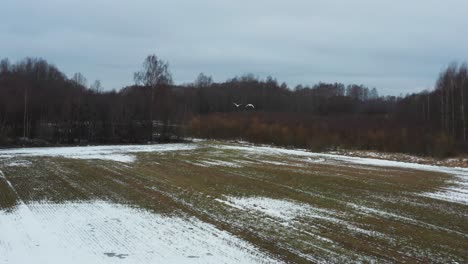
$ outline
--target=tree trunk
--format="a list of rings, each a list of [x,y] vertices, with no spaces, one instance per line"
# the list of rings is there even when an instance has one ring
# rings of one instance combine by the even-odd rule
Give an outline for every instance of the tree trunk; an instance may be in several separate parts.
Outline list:
[[[24,100],[24,107],[23,124],[23,138],[26,138],[27,132],[27,103],[28,97],[27,88],[25,89]]]
[[[441,97],[440,95],[441,101],[441,127],[443,131],[446,131],[446,128],[445,123],[446,125],[445,118],[445,108],[444,101],[445,103],[444,98],[444,93],[443,89],[439,90],[441,91]]]
[[[452,135],[454,139],[456,138],[455,123],[455,106],[454,89],[454,85],[452,80],[451,85],[451,99],[452,123]]]
[[[466,125],[465,108],[464,103],[465,99],[464,94],[464,87],[465,89],[464,81],[461,87],[460,86],[461,96],[461,110],[462,128],[461,130],[462,134],[462,138],[463,142],[466,142]]]
[[[428,108],[427,106],[428,121],[431,121],[430,114],[430,95],[428,92],[427,97],[427,102]]]
[[[450,126],[450,94],[449,87],[448,87],[445,92],[445,122],[446,130],[448,135],[451,135]]]
[[[150,117],[150,123],[149,127],[150,135],[149,140],[150,138],[150,142],[153,142],[153,120],[154,102],[154,92],[155,88],[153,85],[151,88],[151,93],[150,110],[150,114],[149,119]]]

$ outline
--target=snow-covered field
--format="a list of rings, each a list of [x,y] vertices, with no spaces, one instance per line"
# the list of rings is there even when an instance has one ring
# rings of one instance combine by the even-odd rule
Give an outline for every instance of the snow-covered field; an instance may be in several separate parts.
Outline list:
[[[16,159],[20,157],[61,157],[75,159],[81,159],[90,160],[94,159],[115,161],[119,162],[130,163],[135,161],[134,153],[157,152],[177,151],[184,150],[190,150],[195,148],[195,145],[187,144],[163,144],[161,145],[150,145],[106,146],[69,147],[36,148],[23,148],[7,150],[0,150],[0,159],[12,158]]]
[[[259,251],[249,243],[239,239],[232,235],[194,218],[185,219],[177,217],[164,216],[131,207],[99,201],[90,202],[57,204],[43,203],[22,204],[12,211],[0,213],[0,263],[155,263],[271,263],[275,261]]]
[[[219,147],[225,149],[242,151],[246,153],[251,153],[263,155],[286,156],[294,156],[302,158],[307,162],[318,162],[332,165],[347,164],[345,163],[382,167],[389,167],[436,172],[451,174],[455,176],[451,182],[452,186],[448,187],[443,187],[433,192],[423,193],[421,195],[452,202],[468,205],[468,168],[447,167],[404,162],[371,158],[353,157],[331,154],[319,153],[315,153],[303,150],[295,150],[271,147],[243,146],[230,146],[224,145]],[[277,165],[285,165],[280,163]]]
[[[468,205],[468,174],[454,174],[455,178],[450,182],[452,186],[446,187],[442,187],[437,190],[433,192],[429,192],[423,193],[421,195],[450,202],[460,203],[461,204]]]
[[[462,263],[468,261],[466,250],[468,244],[468,169],[426,165],[370,158],[363,158],[263,146],[201,141],[185,144],[43,148],[0,150],[0,264],[35,263],[246,263],[302,262],[333,263],[455,262]]]

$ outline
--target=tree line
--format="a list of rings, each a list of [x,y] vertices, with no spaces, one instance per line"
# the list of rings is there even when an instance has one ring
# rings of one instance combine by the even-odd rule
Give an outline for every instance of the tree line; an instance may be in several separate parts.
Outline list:
[[[307,148],[317,150],[344,148],[351,149],[366,149],[413,153],[423,155],[444,156],[467,151],[467,128],[468,72],[466,64],[459,65],[453,64],[441,73],[433,90],[401,96],[381,96],[376,88],[369,88],[363,85],[335,83],[319,83],[312,86],[300,85],[291,88],[285,83],[279,83],[273,76],[262,79],[250,74],[235,77],[222,82],[214,82],[211,77],[202,73],[190,84],[174,85],[168,62],[150,54],[144,61],[140,69],[135,69],[134,84],[115,91],[105,91],[98,79],[90,84],[81,73],[68,77],[55,66],[40,58],[27,58],[12,64],[7,58],[0,61],[0,146],[63,144],[98,144],[164,142],[182,140],[187,137],[201,137],[219,139],[244,139],[254,142]]]

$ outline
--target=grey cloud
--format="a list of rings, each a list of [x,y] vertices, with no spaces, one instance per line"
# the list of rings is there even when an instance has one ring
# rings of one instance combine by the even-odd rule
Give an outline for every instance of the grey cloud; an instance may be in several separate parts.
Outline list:
[[[2,22],[0,26],[0,56],[15,60],[27,56],[41,56],[54,63],[70,75],[75,72],[82,72],[90,80],[99,78],[107,88],[118,88],[132,83],[132,72],[138,69],[146,54],[154,53],[170,62],[174,78],[179,83],[192,81],[200,71],[213,75],[215,80],[221,81],[239,74],[251,72],[262,77],[270,74],[293,86],[299,83],[312,84],[319,81],[340,82],[355,82],[377,87],[384,93],[393,94],[412,92],[432,87],[440,70],[454,60],[468,60],[468,20],[464,12],[468,9],[468,0],[439,0],[391,1],[357,0],[353,1],[337,0],[297,0],[293,1],[267,0],[248,1],[244,0],[174,0],[170,1],[78,0],[3,0],[2,5]]]

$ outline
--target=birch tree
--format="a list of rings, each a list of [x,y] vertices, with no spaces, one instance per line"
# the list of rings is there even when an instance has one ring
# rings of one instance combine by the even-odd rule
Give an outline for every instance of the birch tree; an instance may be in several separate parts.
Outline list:
[[[168,62],[161,60],[157,56],[153,54],[146,57],[142,65],[142,69],[139,71],[134,73],[134,80],[137,85],[141,85],[150,88],[149,123],[150,141],[153,141],[153,126],[154,118],[153,114],[155,106],[154,104],[156,91],[159,87],[160,88],[166,87],[172,84],[172,76],[169,70],[169,66]]]
[[[459,71],[460,87],[459,86],[460,92],[460,108],[461,122],[462,120],[461,133],[463,142],[466,142],[466,119],[465,98],[465,89],[467,88],[468,82],[468,68],[466,64],[464,64],[460,67]]]

